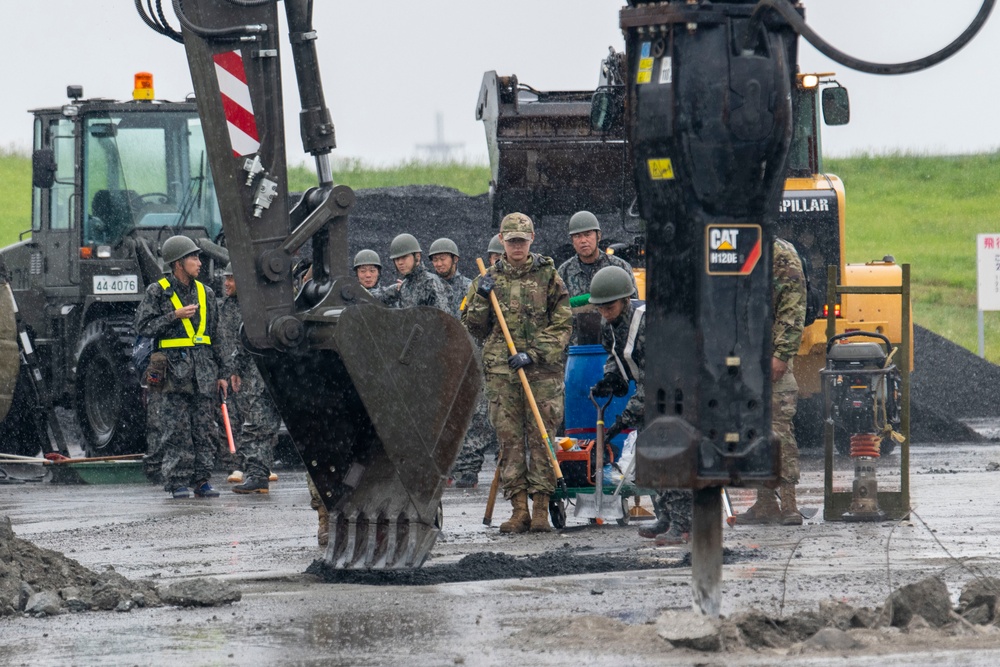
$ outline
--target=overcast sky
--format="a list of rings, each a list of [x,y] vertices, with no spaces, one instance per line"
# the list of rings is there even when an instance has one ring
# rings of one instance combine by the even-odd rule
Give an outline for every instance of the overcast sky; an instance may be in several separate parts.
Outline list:
[[[343,1],[317,0],[315,17],[325,91],[336,122],[340,156],[359,157],[371,163],[392,163],[417,155],[416,145],[434,141],[436,113],[443,114],[446,141],[463,144],[466,158],[486,162],[485,131],[473,115],[484,71],[518,75],[520,81],[544,90],[591,89],[596,85],[598,65],[610,46],[625,47],[617,22],[621,0],[420,0]],[[26,109],[64,103],[66,84],[83,84],[86,96],[129,98],[134,71],[153,71],[158,98],[181,100],[192,89],[182,46],[147,29],[136,13],[131,0],[0,0],[6,36],[0,114],[0,147],[30,148],[31,123]],[[1000,46],[1000,17],[995,14],[972,44],[945,63],[921,73],[895,77],[881,77],[857,73],[829,61],[803,41],[799,49],[802,71],[834,71],[851,92],[852,120],[845,128],[827,128],[825,150],[833,155],[900,150],[927,153],[965,153],[995,150],[999,147],[997,51]],[[974,16],[981,0],[805,0],[808,21],[819,33],[843,51],[869,60],[898,61],[930,54],[954,39]],[[297,102],[290,62],[284,63],[290,162],[304,160],[298,140]]]

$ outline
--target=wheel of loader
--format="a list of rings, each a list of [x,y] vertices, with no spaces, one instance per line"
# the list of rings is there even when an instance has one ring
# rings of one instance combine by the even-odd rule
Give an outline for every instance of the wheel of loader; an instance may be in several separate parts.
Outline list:
[[[87,456],[102,456],[140,452],[144,450],[145,416],[137,379],[131,376],[128,360],[114,330],[105,322],[98,321],[88,324],[81,337],[75,357],[76,377],[76,410]]]
[[[22,365],[6,419],[0,422],[0,452],[24,456],[36,456],[40,451],[47,434],[39,428],[36,412],[35,400],[27,373],[27,369]]]
[[[566,503],[565,499],[550,497],[549,510],[552,526],[558,530],[563,529],[566,525],[567,514],[566,513]]]
[[[629,526],[631,517],[630,515],[629,504],[629,500],[626,496],[621,496],[620,499],[623,512],[622,518],[615,520],[619,526]]]

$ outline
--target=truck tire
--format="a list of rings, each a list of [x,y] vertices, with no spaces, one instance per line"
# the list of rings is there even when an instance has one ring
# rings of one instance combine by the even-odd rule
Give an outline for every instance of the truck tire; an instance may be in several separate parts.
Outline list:
[[[35,398],[27,375],[27,369],[22,365],[6,419],[0,422],[0,452],[24,456],[34,456],[40,453],[44,440],[49,435],[40,428],[36,414]]]
[[[78,344],[75,356],[75,402],[77,417],[83,439],[83,446],[87,456],[104,456],[137,453],[145,451],[145,417],[138,380],[129,370],[129,353],[115,328],[120,328],[126,333],[121,337],[128,341],[127,326],[115,327],[107,321],[95,321],[86,326]]]

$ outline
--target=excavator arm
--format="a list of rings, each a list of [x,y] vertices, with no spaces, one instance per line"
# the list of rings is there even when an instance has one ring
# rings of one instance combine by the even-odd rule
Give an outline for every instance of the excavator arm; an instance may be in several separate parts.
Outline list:
[[[393,568],[421,566],[438,534],[440,498],[465,433],[482,381],[479,361],[470,338],[455,318],[434,308],[386,309],[358,284],[348,265],[347,218],[356,197],[348,186],[334,185],[328,155],[335,146],[334,126],[325,103],[317,62],[311,0],[284,0],[285,16],[302,108],[301,131],[304,149],[315,157],[318,181],[289,212],[281,76],[278,2],[274,0],[175,0],[220,206],[227,245],[240,293],[244,344],[254,355],[285,423],[330,514],[330,540],[325,559],[331,566]],[[296,293],[291,272],[293,261],[311,248],[313,279]]]

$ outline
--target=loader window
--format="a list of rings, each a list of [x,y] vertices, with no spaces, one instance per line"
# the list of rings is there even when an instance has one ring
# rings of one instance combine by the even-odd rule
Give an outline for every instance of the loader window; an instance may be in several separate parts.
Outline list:
[[[65,230],[71,227],[73,212],[73,197],[75,190],[75,135],[73,122],[66,118],[52,124],[53,135],[51,140],[56,166],[55,180],[50,191],[50,220],[49,227],[53,230]]]
[[[127,111],[88,118],[85,139],[85,207],[87,212],[83,243],[115,243],[134,229],[156,229],[163,236],[194,228],[204,229],[207,236],[214,239],[221,230],[221,219],[211,186],[200,123],[193,112],[170,112]]]

